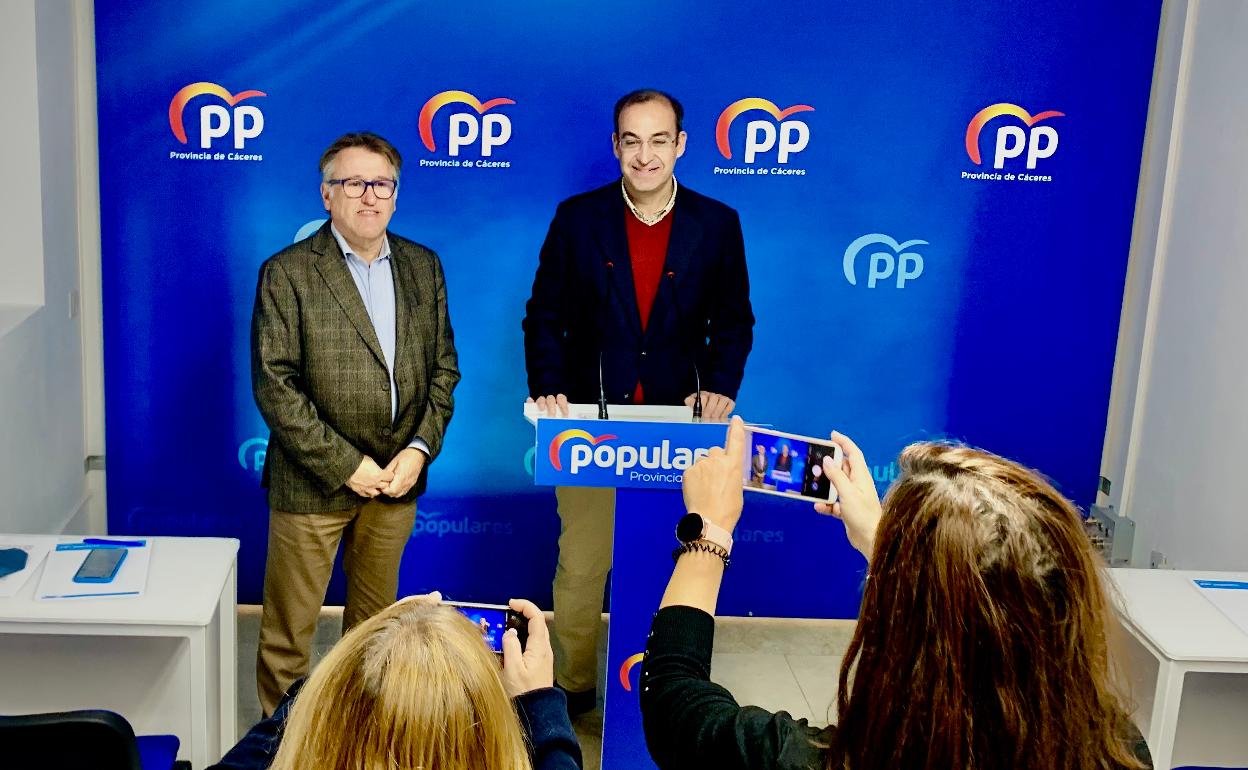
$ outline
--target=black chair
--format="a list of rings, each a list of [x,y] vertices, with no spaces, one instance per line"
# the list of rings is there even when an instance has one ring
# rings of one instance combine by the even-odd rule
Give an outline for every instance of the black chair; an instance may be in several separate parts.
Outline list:
[[[102,710],[79,710],[77,711],[0,717],[0,767],[15,770],[164,770],[189,768],[189,763],[175,761],[179,743],[177,736],[150,736],[136,739],[132,727],[125,718],[113,712]]]

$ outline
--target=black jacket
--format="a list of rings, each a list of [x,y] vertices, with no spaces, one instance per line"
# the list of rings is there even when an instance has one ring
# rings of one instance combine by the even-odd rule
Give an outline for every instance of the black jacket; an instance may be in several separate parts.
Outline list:
[[[558,207],[545,239],[523,325],[529,394],[535,397],[564,393],[573,403],[595,403],[599,396],[599,359],[608,403],[632,403],[636,382],[641,381],[647,403],[677,405],[696,389],[695,365],[702,389],[736,399],[752,340],[753,317],[740,221],[734,209],[683,186],[678,188],[663,276],[643,335],[627,243],[625,216],[629,216],[618,180],[600,188],[565,200]]]
[[[702,610],[684,606],[661,608],[653,620],[641,675],[639,700],[648,751],[659,769],[712,768],[719,770],[821,770],[827,766],[828,754],[836,738],[836,727],[815,728],[804,719],[795,719],[785,712],[773,713],[755,706],[740,706],[724,687],[709,681],[714,632],[714,618]],[[1149,749],[1133,724],[1124,739],[1144,766],[1152,767]]]

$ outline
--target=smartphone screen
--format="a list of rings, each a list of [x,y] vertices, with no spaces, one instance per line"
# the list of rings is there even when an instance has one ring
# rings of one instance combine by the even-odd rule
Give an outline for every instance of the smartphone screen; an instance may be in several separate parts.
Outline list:
[[[501,605],[491,605],[449,602],[444,603],[454,607],[480,628],[484,640],[489,648],[496,653],[502,654],[502,639],[507,626],[508,607]]]
[[[834,463],[842,463],[842,453],[840,447],[828,441],[754,427],[747,427],[747,456],[744,461],[743,484],[747,490],[784,496],[802,498],[817,502],[830,502],[835,500],[835,491],[822,468],[824,457],[831,457]]]
[[[108,582],[116,573],[127,554],[127,548],[94,548],[89,551],[82,564],[75,574],[73,580],[77,582]]]

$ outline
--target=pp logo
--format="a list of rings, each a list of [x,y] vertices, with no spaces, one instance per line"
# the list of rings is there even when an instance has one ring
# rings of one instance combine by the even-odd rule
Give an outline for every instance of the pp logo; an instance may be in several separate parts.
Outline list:
[[[924,268],[924,261],[922,255],[906,250],[916,246],[929,245],[925,240],[911,240],[900,243],[885,234],[873,233],[861,237],[852,242],[844,253],[843,264],[844,275],[850,285],[857,286],[856,261],[858,256],[866,247],[878,244],[887,246],[890,251],[875,251],[870,254],[867,275],[867,288],[874,289],[878,283],[896,275],[896,289],[905,288],[906,283],[916,279],[922,275]]]
[[[442,107],[457,103],[468,104],[475,112],[458,112],[450,114],[447,142],[447,151],[450,156],[457,157],[462,149],[480,142],[480,156],[490,157],[493,150],[507,143],[512,135],[512,125],[509,118],[502,114],[485,114],[495,107],[516,104],[513,100],[506,98],[495,98],[483,103],[470,93],[458,90],[448,90],[435,95],[424,104],[419,114],[418,123],[419,133],[423,144],[431,152],[436,152],[436,143],[433,133],[433,117]]]
[[[625,691],[632,692],[633,688],[631,678],[631,672],[644,658],[644,653],[637,653],[625,659],[619,670],[619,680]]]
[[[760,154],[776,149],[776,163],[787,164],[791,157],[807,147],[810,137],[810,130],[807,124],[800,120],[786,120],[790,115],[815,110],[811,106],[800,104],[782,109],[770,101],[760,98],[752,97],[736,101],[727,107],[718,118],[716,129],[716,145],[721,155],[727,160],[732,160],[732,151],[729,140],[730,126],[736,118],[747,111],[760,110],[767,112],[774,120],[751,120],[746,125],[746,140],[744,148],[744,163],[753,165]]]
[[[239,447],[237,456],[240,466],[245,470],[258,473],[262,472],[267,452],[268,439],[256,437],[244,441]]]
[[[301,226],[295,233],[292,243],[296,243],[309,237],[319,230],[329,219],[319,218],[308,222]]]
[[[246,142],[259,136],[264,128],[264,116],[259,108],[251,105],[238,106],[241,102],[256,97],[267,96],[263,91],[247,90],[232,94],[220,85],[208,82],[196,82],[182,88],[174,96],[169,106],[168,117],[172,134],[183,144],[189,144],[183,121],[185,108],[193,98],[203,95],[216,96],[231,108],[215,103],[204,104],[199,110],[199,140],[201,149],[211,149],[212,141],[232,134],[233,149],[242,150]]]
[[[572,458],[572,473],[576,472],[582,467],[588,465],[593,453],[592,446],[596,446],[602,442],[618,438],[613,434],[606,434],[599,436],[594,436],[583,430],[574,429],[561,432],[553,439],[549,447],[549,459],[552,467],[558,472],[563,470],[560,454],[560,450],[564,444],[573,439],[581,439],[589,442],[590,448],[583,445],[577,445],[573,447]],[[576,450],[580,450],[579,454]]]
[[[1064,113],[1054,110],[1044,111],[1033,116],[1019,106],[1008,103],[999,103],[985,108],[975,115],[968,125],[965,140],[965,145],[968,156],[977,166],[982,164],[979,144],[981,131],[987,123],[999,117],[1007,116],[1016,118],[1029,128],[1026,132],[1020,126],[1011,124],[1001,125],[996,131],[993,155],[993,168],[1002,169],[1007,159],[1017,158],[1026,152],[1025,166],[1027,170],[1035,170],[1040,160],[1052,157],[1059,147],[1059,134],[1052,126],[1038,124],[1051,118],[1062,117]]]

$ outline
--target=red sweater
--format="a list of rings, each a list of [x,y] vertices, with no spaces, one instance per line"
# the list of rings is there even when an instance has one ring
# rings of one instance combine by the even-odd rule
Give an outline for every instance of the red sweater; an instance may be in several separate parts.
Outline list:
[[[624,212],[629,253],[642,331],[646,330],[649,316],[660,284],[671,232],[671,224],[675,212],[670,213],[654,225],[645,225],[625,207]],[[644,404],[644,393],[639,379],[635,391],[635,403]]]

